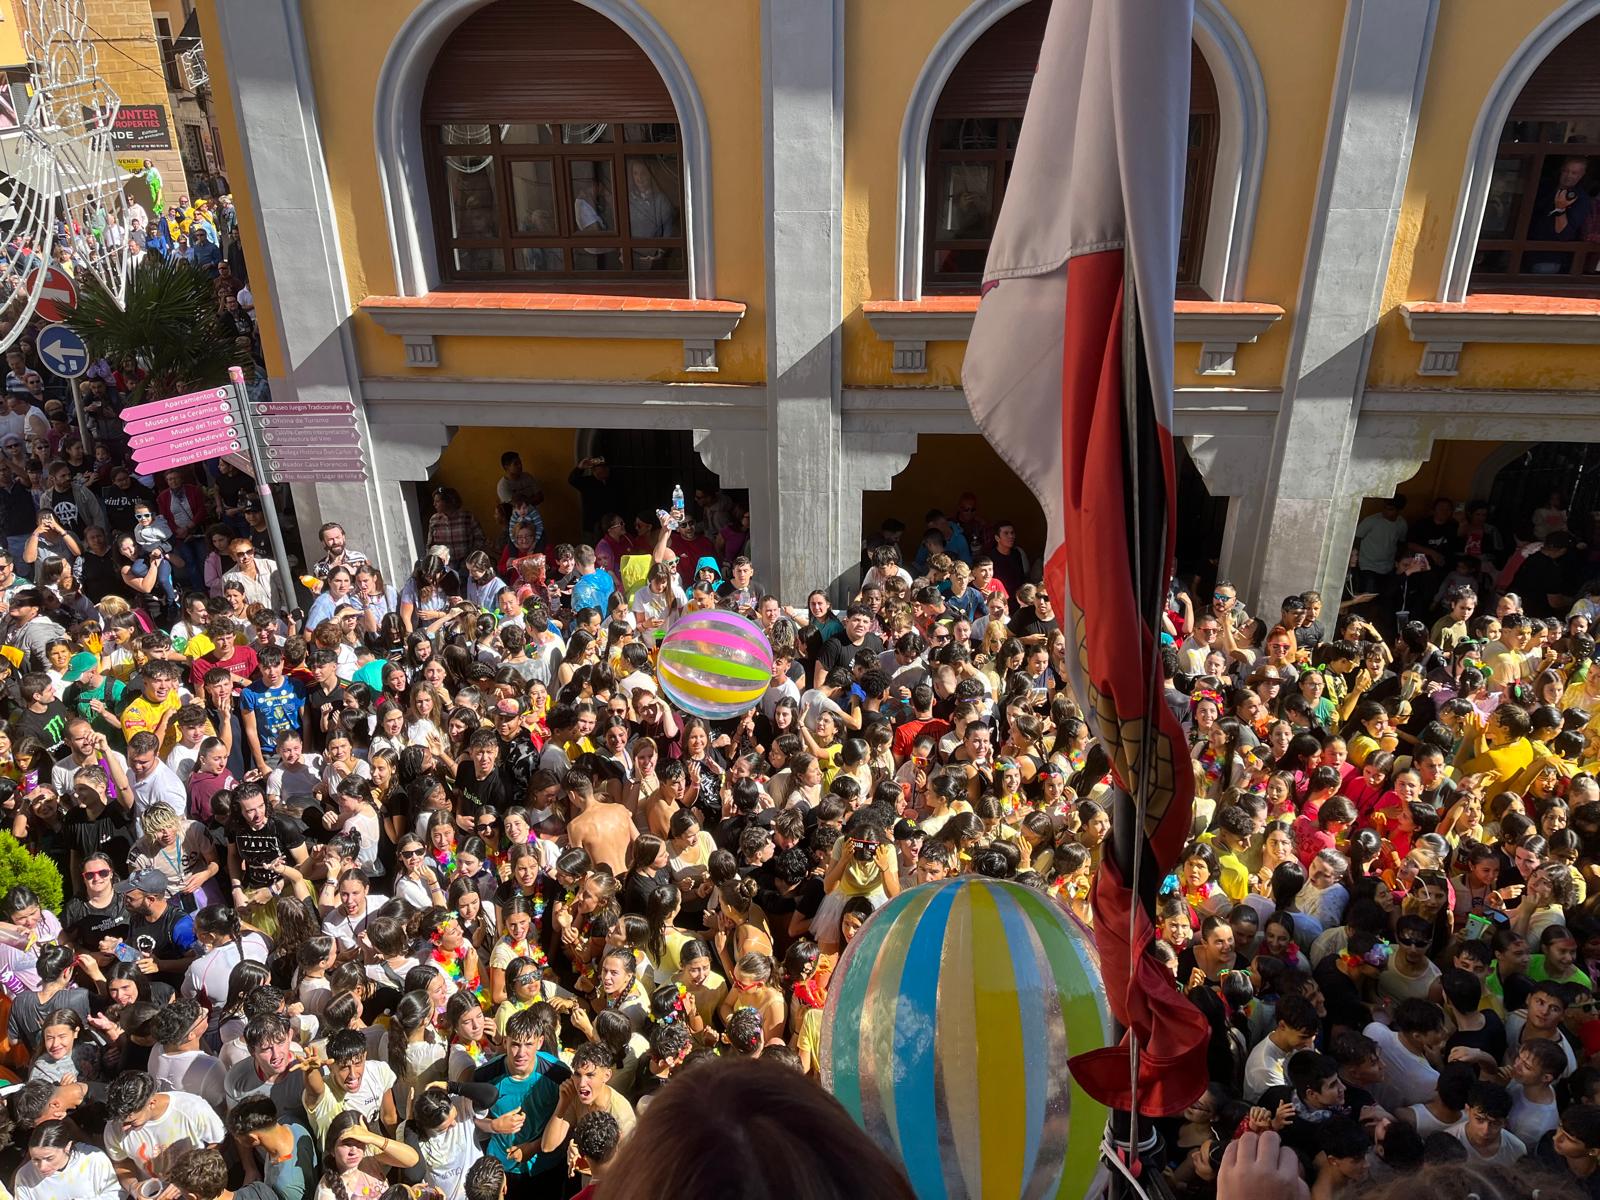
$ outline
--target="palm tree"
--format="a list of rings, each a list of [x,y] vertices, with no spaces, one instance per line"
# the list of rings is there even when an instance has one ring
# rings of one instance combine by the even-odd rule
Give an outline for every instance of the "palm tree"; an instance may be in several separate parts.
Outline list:
[[[93,276],[86,276],[79,285],[79,302],[65,322],[85,339],[92,354],[117,365],[131,355],[149,372],[124,400],[130,405],[228,383],[228,368],[245,363],[246,352],[221,330],[214,281],[188,260],[147,255],[130,274],[124,306]]]

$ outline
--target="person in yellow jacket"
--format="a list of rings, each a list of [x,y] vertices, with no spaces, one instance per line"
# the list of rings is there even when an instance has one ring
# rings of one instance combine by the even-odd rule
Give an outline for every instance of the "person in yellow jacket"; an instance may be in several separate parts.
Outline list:
[[[1498,780],[1513,780],[1534,761],[1535,754],[1530,737],[1531,721],[1526,710],[1514,704],[1502,703],[1486,722],[1476,710],[1463,719],[1463,739],[1457,753],[1457,777],[1492,772]]]
[[[1530,763],[1514,777],[1507,781],[1507,788],[1520,794],[1525,793],[1544,769],[1549,766],[1555,766],[1565,774],[1570,774],[1570,766],[1564,763],[1552,749],[1550,743],[1561,732],[1560,713],[1548,706],[1542,706],[1530,713],[1530,743],[1533,757]],[[1548,723],[1551,714],[1555,715],[1555,724]]]

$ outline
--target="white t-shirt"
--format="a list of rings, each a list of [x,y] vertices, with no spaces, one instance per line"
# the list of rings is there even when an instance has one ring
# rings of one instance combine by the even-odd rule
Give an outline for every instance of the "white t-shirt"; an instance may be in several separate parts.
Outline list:
[[[465,1097],[457,1096],[452,1101],[459,1117],[450,1129],[419,1141],[425,1182],[443,1192],[443,1200],[461,1200],[465,1175],[470,1167],[481,1155],[476,1145],[473,1106]]]
[[[1374,1096],[1380,1105],[1391,1111],[1413,1104],[1424,1103],[1434,1098],[1437,1090],[1438,1072],[1426,1059],[1402,1045],[1398,1035],[1387,1026],[1373,1021],[1363,1031],[1377,1046],[1384,1069],[1384,1078],[1373,1087]]]
[[[1506,1128],[1527,1145],[1537,1145],[1544,1134],[1554,1130],[1559,1122],[1558,1107],[1554,1099],[1547,1103],[1534,1103],[1526,1099],[1522,1085],[1514,1081],[1507,1086],[1513,1101]]]
[[[125,1130],[120,1121],[108,1121],[104,1134],[105,1151],[114,1163],[128,1161],[140,1179],[163,1178],[172,1164],[188,1150],[221,1144],[225,1136],[224,1126],[211,1105],[199,1097],[177,1092],[168,1092],[166,1113],[136,1130]]]
[[[223,1106],[225,1073],[219,1059],[198,1049],[170,1055],[160,1048],[155,1048],[150,1055],[148,1070],[160,1087],[167,1091],[187,1093],[202,1098],[214,1108],[219,1109]]]
[[[1244,1076],[1244,1092],[1246,1101],[1254,1103],[1268,1088],[1286,1083],[1285,1064],[1293,1052],[1282,1050],[1268,1037],[1262,1039],[1251,1051],[1247,1059]]]
[[[144,779],[129,778],[133,793],[136,816],[140,821],[149,807],[158,802],[164,802],[180,814],[186,813],[188,798],[184,784],[172,768],[162,762],[156,762],[151,771]]]
[[[308,1109],[311,1131],[318,1142],[325,1141],[328,1128],[335,1116],[344,1111],[359,1112],[370,1125],[377,1120],[382,1108],[382,1098],[396,1082],[395,1072],[384,1062],[369,1056],[359,1087],[342,1097],[335,1097],[335,1088],[328,1071],[324,1070],[325,1087],[317,1102]]]
[[[82,766],[70,757],[57,763],[52,770],[52,784],[59,795],[68,797],[75,783],[76,775]],[[105,757],[119,766],[126,775],[127,766],[125,757],[117,751],[110,750]]]
[[[1519,1052],[1527,1020],[1526,1011],[1519,1010],[1508,1014],[1505,1019],[1507,1042],[1507,1048],[1504,1065],[1510,1066]],[[1553,1039],[1564,1051],[1567,1061],[1566,1067],[1562,1073],[1563,1078],[1577,1070],[1578,1063],[1570,1042],[1558,1033]]]
[[[244,955],[230,942],[207,952],[188,966],[180,991],[182,995],[199,1000],[201,1004],[211,1008],[220,1008],[227,1004],[230,978],[233,968],[244,959],[255,962],[265,962],[268,954],[267,940],[258,933],[247,933],[241,939]]]
[[[1483,1165],[1495,1164],[1513,1166],[1527,1155],[1527,1148],[1523,1141],[1508,1130],[1502,1130],[1498,1149],[1493,1155],[1484,1156],[1468,1141],[1465,1117],[1462,1121],[1447,1131],[1466,1147],[1469,1161]]]
[[[66,1166],[48,1177],[41,1177],[37,1167],[29,1160],[16,1173],[14,1192],[15,1200],[118,1200],[120,1185],[111,1161],[104,1153],[87,1143],[76,1143],[72,1146]]]
[[[301,1108],[304,1088],[304,1075],[298,1071],[284,1071],[276,1081],[264,1081],[246,1049],[246,1057],[229,1068],[223,1081],[226,1106],[230,1110],[245,1099],[256,1096],[266,1096],[272,1100],[281,1115]],[[293,1058],[304,1057],[298,1044],[290,1046]]]
[[[280,765],[272,770],[268,777],[266,786],[269,797],[291,803],[302,797],[311,797],[321,782],[322,764],[320,755],[310,754],[304,756],[302,762],[291,768]]]
[[[173,771],[181,782],[186,785],[195,768],[198,759],[199,743],[189,747],[181,742],[170,751],[165,760],[165,765]]]
[[[336,903],[323,917],[324,932],[338,941],[341,947],[348,949],[356,947],[361,933],[365,931],[368,918],[388,902],[388,897],[369,892],[365,907],[354,918],[347,915],[342,904]]]

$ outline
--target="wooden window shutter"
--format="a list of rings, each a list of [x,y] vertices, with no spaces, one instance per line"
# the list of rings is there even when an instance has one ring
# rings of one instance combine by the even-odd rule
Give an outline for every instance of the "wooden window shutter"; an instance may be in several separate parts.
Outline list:
[[[1050,10],[1050,0],[1033,0],[998,20],[971,46],[948,78],[935,109],[935,117],[984,117],[1019,116],[1025,111]],[[1214,114],[1219,111],[1214,77],[1196,45],[1192,49],[1190,109],[1195,114]]]
[[[1511,118],[1517,121],[1562,121],[1585,116],[1600,116],[1600,71],[1596,65],[1600,60],[1600,18],[1595,18],[1574,31],[1539,65],[1512,107]]]
[[[678,120],[669,93],[651,61],[627,33],[601,15],[573,0],[499,0],[469,17],[452,33],[441,49],[430,74],[422,104],[423,123],[636,121],[671,122]]]

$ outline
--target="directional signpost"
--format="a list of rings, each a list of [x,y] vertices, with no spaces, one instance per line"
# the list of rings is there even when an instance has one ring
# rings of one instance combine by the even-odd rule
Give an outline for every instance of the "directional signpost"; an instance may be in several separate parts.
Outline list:
[[[53,324],[41,331],[37,339],[36,348],[45,367],[59,378],[69,380],[75,415],[85,452],[92,451],[92,443],[76,380],[87,371],[90,359],[87,346],[81,336],[65,325]]]
[[[338,402],[270,402],[252,407],[251,418],[260,458],[272,482],[360,483],[367,479],[361,451],[361,441],[352,404]]]
[[[138,473],[143,474],[185,466],[241,450],[245,444],[232,387],[219,387],[150,402],[124,410],[123,416]]]
[[[230,370],[231,384],[149,402],[124,410],[122,418],[137,472],[148,474],[216,458],[225,458],[254,476],[283,588],[293,601],[292,579],[271,486],[286,483],[361,483],[367,479],[354,406],[347,402],[250,402],[241,370]],[[87,349],[62,327],[65,336],[55,340],[41,336],[39,347],[53,371],[51,353],[65,370],[82,358],[78,373],[87,367]]]
[[[76,379],[85,373],[89,364],[89,356],[86,344],[78,334],[65,325],[53,324],[42,330],[38,336],[36,347],[43,364],[57,377],[65,379]]]

